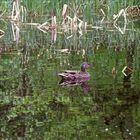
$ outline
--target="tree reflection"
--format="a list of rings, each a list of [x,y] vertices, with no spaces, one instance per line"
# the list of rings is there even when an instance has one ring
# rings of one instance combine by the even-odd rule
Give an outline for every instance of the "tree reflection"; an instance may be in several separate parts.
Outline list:
[[[130,73],[129,69],[126,69],[125,71],[126,75],[124,75],[123,82],[123,89],[118,91],[118,98],[120,98],[123,102],[122,104],[115,106],[116,114],[115,112],[116,116],[113,118],[118,121],[118,125],[123,139],[126,140],[133,140],[134,138],[134,134],[133,136],[132,130],[134,126],[133,119],[133,115],[131,107],[132,106],[138,102],[139,96],[137,95],[135,95],[135,89],[131,88],[131,74],[133,73]],[[135,42],[131,41],[129,41],[127,51],[126,59],[127,67],[131,68],[133,71],[133,58],[135,50],[134,50],[136,46],[135,47]]]
[[[20,80],[17,90],[16,94],[19,96],[25,96],[30,94],[31,93],[31,89],[29,81],[30,81],[28,74],[26,73],[26,69],[29,57],[29,52],[27,51],[27,47],[28,46],[24,45],[21,51],[21,69]]]

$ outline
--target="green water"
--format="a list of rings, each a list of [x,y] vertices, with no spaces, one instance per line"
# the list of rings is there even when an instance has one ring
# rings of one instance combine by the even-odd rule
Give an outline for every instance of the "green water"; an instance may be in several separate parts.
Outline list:
[[[8,21],[4,22],[0,22],[0,28],[4,30],[5,34],[0,39],[0,121],[0,138],[3,140],[28,139],[47,140],[131,140],[140,140],[140,74],[140,43],[139,39],[140,35],[139,26],[139,20],[127,23],[127,31],[123,34],[111,25],[105,24],[100,25],[97,21],[96,25],[103,27],[98,29],[90,29],[86,31],[83,31],[82,35],[76,31],[63,32],[61,29],[57,29],[56,40],[54,36],[55,32],[51,32],[44,33],[33,26],[27,25],[20,25],[19,37],[15,32],[16,37],[15,40],[12,30],[12,24]],[[81,85],[76,85],[60,86],[59,84],[60,78],[57,73],[67,70],[79,70],[82,62],[87,61],[91,66],[88,70],[90,76],[90,80]],[[127,76],[125,76],[122,71],[126,65],[132,70],[125,71]],[[112,75],[113,66],[115,69]]]

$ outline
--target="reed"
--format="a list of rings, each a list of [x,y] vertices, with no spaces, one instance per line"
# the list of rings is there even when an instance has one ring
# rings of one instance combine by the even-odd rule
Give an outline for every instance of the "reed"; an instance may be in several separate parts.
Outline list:
[[[137,0],[94,0],[96,1],[88,0],[87,1],[81,0],[74,0],[68,1],[70,0],[65,0],[57,2],[55,0],[47,1],[42,0],[38,1],[34,0],[31,1],[27,0],[22,0],[22,2],[19,0],[13,0],[15,1],[9,0],[10,1],[5,0],[1,0],[0,6],[1,12],[2,14],[6,9],[6,15],[8,15],[8,13],[11,17],[11,14],[15,16],[14,18],[18,18],[19,14],[20,13],[25,16],[25,10],[26,12],[27,22],[39,22],[37,21],[45,22],[43,21],[51,17],[51,13],[53,12],[57,17],[58,20],[60,21],[62,17],[62,15],[63,5],[66,4],[70,7],[70,11],[72,18],[75,14],[79,17],[82,17],[82,20],[89,22],[87,23],[92,23],[99,19],[101,15],[99,15],[104,13],[107,17],[108,18],[112,18],[113,15],[118,13],[119,10],[128,7],[128,6],[139,5],[140,2]],[[105,12],[100,12],[100,11],[104,11]]]
[[[87,1],[81,0],[70,0],[72,1],[67,0],[56,2],[56,0],[46,1],[42,0],[38,1],[34,0],[31,1],[27,0],[13,0],[15,1],[9,0],[11,1],[2,0],[2,1],[0,5],[1,8],[0,19],[6,20],[5,16],[6,17],[10,18],[13,35],[14,41],[18,42],[20,35],[21,25],[32,25],[44,33],[51,32],[53,38],[56,38],[56,29],[62,32],[70,32],[70,33],[67,37],[67,39],[73,37],[73,32],[78,32],[81,37],[85,31],[90,28],[91,30],[98,29],[102,30],[105,22],[112,23],[112,21],[114,26],[121,34],[125,34],[127,23],[127,19],[128,13],[129,11],[129,15],[140,13],[139,10],[140,12],[139,6],[134,6],[132,5],[137,4],[140,2],[133,0],[94,0],[96,1],[88,0]],[[121,18],[120,17],[124,18],[123,22],[124,24],[121,28],[117,21]]]

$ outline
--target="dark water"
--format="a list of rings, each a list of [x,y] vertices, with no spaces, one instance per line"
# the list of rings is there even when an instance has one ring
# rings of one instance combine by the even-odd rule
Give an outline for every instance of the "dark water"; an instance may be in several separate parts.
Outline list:
[[[14,41],[11,29],[11,24],[7,25],[7,29],[4,36],[0,40],[0,118],[0,136],[2,140],[13,139],[26,139],[65,140],[113,140],[136,140],[140,139],[140,54],[140,43],[139,39],[140,35],[139,29],[137,26],[139,24],[134,22],[129,25],[124,35],[112,27],[104,27],[101,29],[92,29],[86,32],[81,35],[77,32],[66,32],[58,31],[56,41],[52,32],[44,33],[31,26],[22,26],[18,37],[18,32]],[[91,66],[88,71],[90,74],[90,80],[79,85],[59,86],[60,77],[58,77],[58,73],[66,69],[75,70],[79,70],[80,66],[83,61],[87,61]],[[121,72],[127,65],[127,69],[124,71],[126,75]]]

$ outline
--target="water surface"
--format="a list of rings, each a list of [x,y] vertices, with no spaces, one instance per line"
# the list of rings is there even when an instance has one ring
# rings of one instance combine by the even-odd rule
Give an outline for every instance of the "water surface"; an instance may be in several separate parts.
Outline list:
[[[97,140],[119,140],[124,139],[129,140],[140,139],[140,64],[140,54],[139,29],[136,22],[130,22],[124,35],[122,34],[115,28],[107,25],[102,25],[103,28],[99,29],[92,29],[88,30],[81,35],[77,32],[63,32],[58,30],[56,39],[54,39],[53,32],[44,33],[37,29],[31,26],[22,26],[18,38],[13,39],[13,33],[11,30],[11,23],[8,22],[5,34],[0,40],[0,110],[1,114],[0,129],[1,133],[0,134],[1,139],[15,139],[19,138],[24,139],[28,139],[67,140],[77,139],[84,140]],[[90,80],[81,85],[71,86],[59,86],[60,77],[58,77],[58,73],[63,71],[66,69],[75,70],[79,70],[82,62],[87,61],[91,66],[88,71],[90,74]],[[126,69],[124,75],[122,71],[126,66],[131,69]]]

